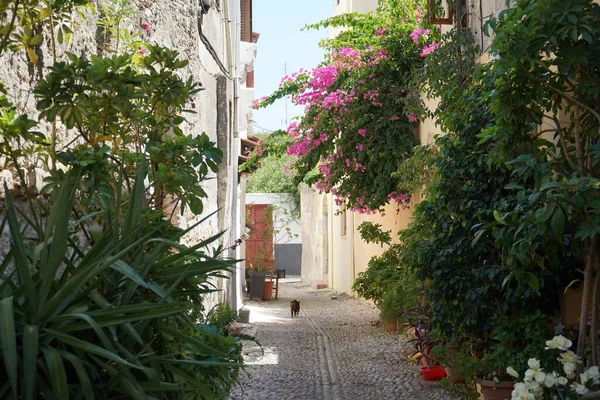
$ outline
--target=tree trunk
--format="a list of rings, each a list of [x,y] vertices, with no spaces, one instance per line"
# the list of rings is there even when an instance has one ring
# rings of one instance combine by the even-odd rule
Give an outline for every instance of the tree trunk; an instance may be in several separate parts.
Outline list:
[[[596,263],[597,255],[592,253],[593,266],[595,273],[596,271],[595,277],[593,293],[593,299],[592,318],[590,330],[590,338],[591,356],[587,363],[587,367],[598,365],[598,318],[600,302],[600,280],[597,272],[598,272]]]
[[[592,272],[594,267],[595,255],[597,251],[598,243],[598,235],[595,235],[591,240],[587,250],[586,263],[584,273],[584,281],[583,296],[581,304],[578,344],[577,349],[577,354],[583,361],[587,332],[587,323],[589,303],[589,298],[591,293],[591,289]],[[579,369],[582,370],[583,365],[579,365]]]

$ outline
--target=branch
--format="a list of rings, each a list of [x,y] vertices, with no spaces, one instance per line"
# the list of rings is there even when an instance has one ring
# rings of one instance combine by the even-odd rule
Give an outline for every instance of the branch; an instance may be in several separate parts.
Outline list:
[[[21,0],[16,0],[15,3],[13,14],[11,17],[11,21],[8,29],[0,44],[0,54],[1,56],[4,50],[7,45],[10,35],[12,32],[16,19],[18,9],[21,2]]]
[[[567,144],[561,127],[560,122],[556,116],[557,115],[553,115],[552,118],[553,119],[555,123],[557,128],[556,130],[559,136],[561,146],[565,155],[567,161],[571,168],[575,170],[577,168],[571,157],[569,152],[567,148]]]
[[[596,119],[599,124],[599,128],[598,132],[600,135],[600,113],[599,113],[589,106],[576,99],[576,98],[565,92],[560,89],[556,88],[549,83],[538,77],[532,74],[528,71],[525,71],[525,73],[535,80],[545,85],[552,90],[558,94],[569,100],[590,112]]]

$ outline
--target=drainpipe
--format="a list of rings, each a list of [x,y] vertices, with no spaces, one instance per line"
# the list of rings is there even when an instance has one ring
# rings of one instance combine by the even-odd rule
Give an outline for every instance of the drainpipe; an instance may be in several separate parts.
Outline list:
[[[231,225],[229,229],[229,242],[232,247],[238,237],[238,178],[239,128],[239,88],[240,82],[238,74],[239,58],[240,19],[239,14],[240,7],[239,0],[231,0],[233,10],[229,10],[230,0],[225,0],[224,5],[225,17],[227,22],[226,37],[228,53],[228,66],[233,87],[232,134],[230,159],[232,175],[230,181],[231,186],[230,195],[230,217]],[[236,311],[241,307],[241,303],[238,293],[238,287],[242,284],[238,281],[242,278],[236,265],[231,270],[231,275],[229,283],[229,295],[232,306]],[[229,248],[228,257],[232,259],[236,259],[236,250]],[[234,41],[232,39],[232,30],[233,34]]]

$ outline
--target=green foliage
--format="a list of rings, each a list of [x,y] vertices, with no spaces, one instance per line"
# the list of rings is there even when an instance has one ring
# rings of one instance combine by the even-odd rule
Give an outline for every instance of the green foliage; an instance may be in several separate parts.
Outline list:
[[[209,257],[203,250],[219,237],[213,237],[188,248],[175,242],[186,232],[179,232],[174,236],[150,240],[151,234],[141,235],[141,224],[145,171],[140,168],[123,217],[119,218],[121,204],[108,197],[104,203],[109,205],[102,213],[103,224],[89,242],[78,243],[77,232],[80,226],[91,228],[90,216],[86,216],[73,226],[70,219],[79,175],[73,170],[67,173],[64,183],[53,192],[47,222],[40,226],[30,221],[25,230],[33,233],[24,238],[11,196],[7,191],[7,219],[10,230],[12,246],[7,258],[0,266],[0,308],[3,319],[1,363],[6,367],[0,370],[0,393],[12,392],[13,398],[66,397],[82,393],[84,398],[112,398],[125,395],[131,398],[177,398],[177,391],[207,388],[207,383],[198,371],[196,376],[187,376],[181,365],[207,366],[232,361],[220,351],[179,332],[184,326],[192,331],[196,329],[186,313],[202,301],[202,294],[212,290],[207,280],[233,263]],[[13,262],[16,269],[7,269]]]
[[[226,326],[233,322],[237,317],[237,312],[230,307],[232,306],[228,303],[219,303],[212,308],[208,314],[208,325],[216,326],[218,329],[222,329]]]
[[[435,156],[435,149],[428,145],[419,145],[413,149],[412,154],[399,165],[397,171],[391,174],[398,179],[398,191],[402,193],[413,193],[418,192],[435,181],[435,177],[436,171],[432,161]]]
[[[34,64],[38,64],[38,56],[36,51],[44,39],[40,27],[48,22],[52,28],[49,33],[52,42],[54,42],[54,31],[55,27],[59,38],[72,33],[68,23],[63,23],[68,20],[75,9],[88,4],[90,0],[46,0],[42,1],[34,0],[5,0],[0,3],[0,56],[8,50],[16,51],[25,50],[29,61]]]
[[[600,89],[598,78],[600,47],[597,27],[600,22],[600,5],[588,0],[567,1],[545,0],[541,1],[522,1],[490,22],[496,33],[491,51],[498,57],[493,66],[495,75],[494,96],[490,104],[496,126],[482,132],[481,139],[493,143],[493,161],[507,164],[513,173],[513,180],[507,187],[513,190],[518,202],[516,207],[499,206],[495,211],[495,221],[487,227],[496,240],[496,246],[504,250],[503,263],[509,272],[508,279],[515,278],[521,284],[535,288],[540,284],[533,274],[541,270],[555,272],[561,254],[571,254],[578,260],[569,264],[575,269],[584,261],[584,300],[581,307],[578,355],[584,357],[587,311],[586,298],[591,292],[592,265],[600,258],[598,215],[600,176],[594,151],[600,125],[600,107],[597,100]],[[598,315],[595,311],[592,316],[592,330],[599,329]],[[590,362],[597,366],[599,356],[594,350]],[[597,337],[594,333],[590,337],[592,347],[597,348]],[[519,149],[518,155],[507,149]]]
[[[415,270],[420,278],[428,282],[427,295],[433,310],[433,328],[436,334],[459,345],[463,342],[480,342],[491,346],[490,337],[496,323],[489,318],[490,313],[508,319],[512,318],[517,310],[552,312],[557,306],[558,287],[570,253],[560,248],[555,249],[556,261],[550,268],[531,272],[538,285],[534,287],[521,285],[506,279],[509,273],[504,266],[504,256],[514,241],[497,246],[497,238],[481,227],[495,223],[495,211],[516,209],[519,200],[507,185],[512,181],[512,168],[497,160],[496,156],[490,153],[490,143],[480,140],[482,131],[496,123],[489,105],[494,100],[497,78],[494,67],[490,65],[474,67],[475,48],[469,36],[461,32],[446,35],[440,48],[428,59],[424,68],[427,76],[431,76],[429,95],[440,97],[440,104],[433,114],[438,124],[449,133],[436,139],[437,152],[432,158],[432,166],[436,172],[434,182],[425,190],[425,199],[415,209],[413,216],[414,221],[404,235],[413,238],[405,243],[406,265]],[[517,155],[529,143],[526,139],[513,138],[505,156]],[[446,57],[446,63],[440,64],[440,57]],[[456,72],[458,76],[448,73],[448,69]],[[459,51],[466,48],[470,51]]]
[[[21,189],[23,190],[27,187],[25,177],[27,173],[22,164],[23,157],[32,156],[44,157],[46,152],[44,147],[48,144],[45,137],[42,133],[34,131],[37,125],[35,121],[31,120],[27,115],[19,114],[15,106],[0,91],[0,155],[5,159],[2,168],[11,168],[19,174]]]
[[[377,243],[383,246],[384,244],[391,245],[391,231],[383,231],[380,224],[375,224],[369,221],[365,221],[358,226],[357,229],[361,237],[365,242],[370,243]]]
[[[68,53],[69,63],[60,62],[54,65],[47,76],[40,82],[35,91],[40,118],[54,123],[59,118],[67,128],[83,141],[82,145],[57,155],[57,159],[66,165],[84,167],[83,182],[89,183],[83,188],[91,202],[98,192],[107,192],[107,178],[122,170],[129,185],[130,176],[145,156],[150,162],[150,183],[153,188],[151,206],[161,208],[169,196],[177,199],[182,213],[188,208],[195,214],[201,214],[206,193],[200,183],[216,171],[223,154],[205,134],[193,137],[184,133],[182,128],[184,108],[191,97],[202,89],[190,79],[184,82],[177,76],[178,71],[187,65],[187,61],[179,60],[176,52],[157,46],[149,46],[150,54],[140,59],[137,65],[129,55],[115,56],[108,58],[93,57],[89,60]]]
[[[289,205],[294,215],[300,216],[300,186],[294,182],[294,176],[285,169],[293,163],[293,157],[282,155],[281,157],[273,156],[264,157],[260,158],[260,167],[252,173],[252,177],[247,182],[246,193],[274,193],[283,194],[285,198],[285,202]]]
[[[524,375],[528,359],[532,358],[543,359],[544,354],[540,354],[540,349],[544,347],[546,341],[551,335],[548,316],[538,311],[538,312],[519,313],[512,318],[492,317],[492,321],[494,328],[490,335],[491,345],[481,359],[476,362],[478,376],[486,379],[515,380],[505,372],[508,366],[515,366],[520,376]]]
[[[393,245],[380,256],[373,257],[369,261],[366,271],[359,273],[353,285],[353,290],[360,296],[366,299],[374,301],[376,304],[380,304],[391,287],[398,285],[402,277],[401,262],[398,245]]]

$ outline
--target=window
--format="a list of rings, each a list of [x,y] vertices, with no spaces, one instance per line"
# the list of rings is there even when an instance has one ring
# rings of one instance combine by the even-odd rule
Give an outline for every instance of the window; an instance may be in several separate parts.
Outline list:
[[[342,236],[346,236],[347,234],[347,214],[345,208],[344,211],[340,213],[340,235]]]
[[[427,5],[427,9],[429,17],[429,21],[431,24],[448,25],[452,25],[454,17],[454,9],[449,9],[449,6],[446,1],[442,1],[441,7],[442,9],[440,11],[440,6],[436,0],[428,0]],[[443,9],[445,16],[441,17],[438,16]]]

